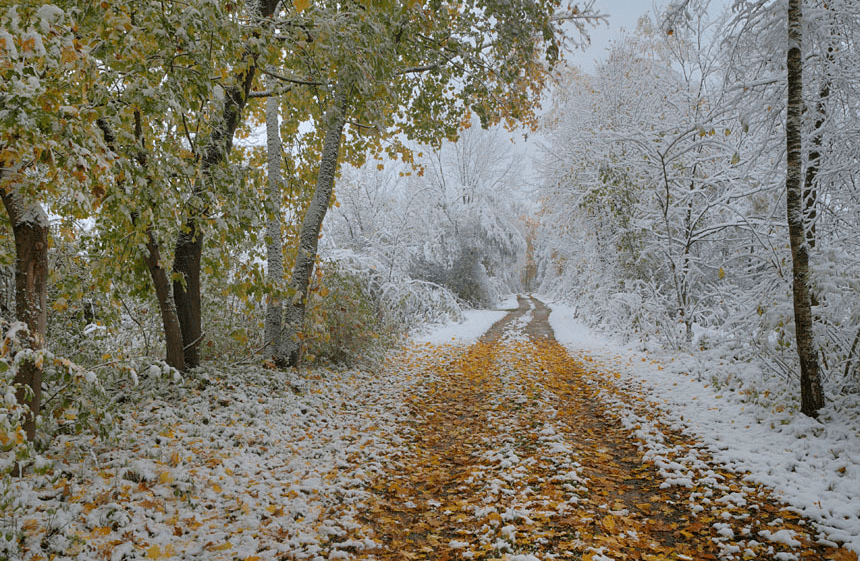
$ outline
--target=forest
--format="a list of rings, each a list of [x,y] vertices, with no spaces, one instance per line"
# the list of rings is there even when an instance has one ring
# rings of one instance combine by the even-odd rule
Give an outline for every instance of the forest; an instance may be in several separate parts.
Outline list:
[[[52,3],[0,0],[0,559],[638,559],[633,534],[645,536],[660,491],[631,508],[580,507],[568,488],[545,490],[545,503],[568,505],[555,514],[598,526],[562,531],[556,516],[543,534],[516,525],[534,523],[534,515],[507,515],[527,503],[513,503],[493,516],[475,497],[409,495],[400,489],[398,469],[418,481],[450,477],[432,467],[481,460],[503,468],[524,441],[549,451],[535,459],[541,478],[563,465],[571,476],[557,485],[594,485],[618,467],[586,468],[560,455],[552,437],[577,424],[640,441],[638,453],[620,443],[609,452],[654,467],[672,489],[692,488],[689,501],[695,514],[705,484],[666,467],[683,461],[689,433],[635,403],[660,395],[663,373],[632,373],[570,334],[570,324],[712,392],[694,414],[707,414],[725,394],[777,433],[810,443],[806,456],[830,455],[823,478],[835,502],[814,503],[767,478],[788,480],[805,459],[765,476],[742,463],[752,452],[742,452],[734,470],[783,495],[793,512],[762,504],[769,523],[803,523],[773,533],[762,525],[762,543],[732,541],[746,534],[720,526],[720,512],[671,529],[703,543],[653,549],[654,558],[855,559],[860,550],[860,0],[670,0],[618,35],[591,71],[574,62],[590,33],[612,20],[593,0],[58,0]],[[474,515],[495,531],[473,535],[434,518],[436,506],[419,515],[393,510],[392,501],[474,507]],[[422,435],[434,427],[491,419],[495,432],[480,442]],[[406,520],[425,530],[402,536],[378,520]],[[550,401],[592,392],[601,409],[574,400],[568,408]],[[414,450],[454,450],[411,463]],[[510,439],[511,450],[486,448],[495,438]],[[497,412],[519,403],[504,426]],[[420,337],[443,329],[428,349]],[[565,377],[600,363],[588,377]],[[459,342],[455,326],[476,332]]]

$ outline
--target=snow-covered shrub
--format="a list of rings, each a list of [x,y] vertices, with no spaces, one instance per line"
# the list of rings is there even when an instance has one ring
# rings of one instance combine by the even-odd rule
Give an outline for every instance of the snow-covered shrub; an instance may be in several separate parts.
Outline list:
[[[383,303],[385,312],[391,319],[392,323],[399,326],[404,331],[413,331],[426,324],[443,323],[462,320],[463,316],[461,306],[454,294],[445,287],[438,284],[417,279],[404,278],[387,281],[378,286],[379,298]]]
[[[34,349],[29,340],[29,331],[23,323],[17,322],[10,324],[0,319],[0,332],[2,336],[2,347],[0,351],[0,394],[4,395],[0,406],[0,448],[3,452],[0,473],[7,474],[19,463],[25,464],[58,433],[87,431],[105,436],[110,430],[110,415],[107,410],[103,389],[95,373],[44,349]],[[26,440],[23,425],[29,410],[28,404],[19,402],[16,394],[21,388],[15,381],[16,372],[26,362],[30,362],[42,369],[42,402],[37,424],[36,440],[32,443]]]
[[[28,412],[27,403],[19,403],[16,395],[20,388],[15,379],[18,367],[25,361],[35,361],[40,364],[44,359],[42,352],[32,350],[28,341],[29,333],[25,325],[19,322],[9,323],[0,318],[0,336],[2,336],[2,348],[0,348],[0,392],[3,398],[0,404],[0,456],[0,474],[5,475],[12,471],[17,462],[25,461],[34,454],[34,444],[27,441],[24,428],[24,422]]]
[[[338,268],[362,279],[368,291],[378,301],[386,321],[395,331],[403,333],[420,329],[423,325],[462,320],[462,301],[444,284],[414,277],[384,265],[384,263],[373,254],[341,249],[327,251],[329,258]]]
[[[2,340],[0,355],[0,448],[3,453],[0,463],[0,474],[8,474],[18,463],[24,466],[31,464],[38,451],[49,445],[50,441],[60,435],[90,434],[100,438],[110,438],[115,428],[114,419],[118,406],[137,396],[151,394],[159,388],[179,381],[178,372],[159,361],[143,358],[110,361],[103,364],[84,367],[47,349],[34,350],[28,342],[29,332],[23,322],[10,323],[0,319],[0,333]],[[34,442],[26,441],[23,424],[29,405],[17,401],[16,392],[20,389],[14,380],[18,369],[24,361],[34,361],[42,370],[42,403],[36,425],[36,438]]]
[[[305,348],[305,358],[323,359],[336,364],[352,366],[359,364],[375,364],[397,336],[396,326],[391,323],[384,312],[380,301],[371,291],[366,278],[356,272],[347,270],[328,262],[317,275],[317,281],[310,290],[304,334]]]
[[[452,292],[458,298],[470,306],[478,308],[487,307],[493,304],[498,298],[494,287],[491,283],[485,268],[480,259],[481,250],[477,248],[465,248],[448,264],[419,260],[414,263],[410,271],[412,277],[443,286]]]

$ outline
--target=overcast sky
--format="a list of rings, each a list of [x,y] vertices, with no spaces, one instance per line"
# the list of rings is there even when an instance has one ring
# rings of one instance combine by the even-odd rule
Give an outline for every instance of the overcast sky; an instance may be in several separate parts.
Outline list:
[[[609,25],[603,24],[596,28],[590,28],[591,46],[585,51],[577,50],[568,60],[573,64],[582,68],[589,73],[593,69],[595,60],[600,60],[605,57],[611,39],[617,36],[622,29],[633,31],[640,16],[647,13],[651,13],[654,5],[650,0],[596,0],[595,7],[598,11],[609,16]]]
[[[568,57],[568,61],[590,73],[594,69],[595,61],[604,59],[610,44],[610,40],[617,37],[621,30],[634,31],[638,20],[643,14],[653,14],[655,6],[662,7],[668,4],[668,0],[596,0],[594,7],[601,13],[609,16],[609,25],[603,24],[596,28],[590,28],[591,45],[586,51],[578,50]],[[710,0],[710,11],[714,13],[730,5],[732,0]]]

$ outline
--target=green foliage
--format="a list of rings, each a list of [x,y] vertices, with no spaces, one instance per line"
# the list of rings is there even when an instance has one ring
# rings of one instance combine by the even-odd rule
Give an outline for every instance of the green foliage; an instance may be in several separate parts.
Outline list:
[[[367,284],[367,279],[354,272],[348,272],[333,264],[326,264],[318,275],[310,294],[304,334],[306,354],[304,360],[323,360],[344,366],[373,365],[380,360],[385,350],[396,341],[397,335],[395,328],[388,319],[378,300],[371,293]]]
[[[44,349],[33,351],[26,342],[30,334],[22,323],[9,324],[0,319],[0,330],[3,338],[0,353],[0,393],[4,396],[0,408],[0,447],[6,459],[0,466],[0,473],[8,474],[19,462],[25,464],[34,459],[38,450],[54,435],[62,433],[78,434],[87,431],[104,437],[110,433],[112,420],[102,387],[96,375],[67,359],[59,357]],[[15,373],[26,362],[34,363],[43,370],[43,401],[36,442],[27,441],[24,433],[23,422],[28,409],[16,399],[15,393],[20,388],[14,382]]]
[[[402,140],[410,136],[433,144],[455,137],[473,113],[485,124],[531,120],[543,82],[556,57],[560,27],[550,17],[559,6],[558,0],[540,0],[527,4],[480,0],[450,6],[432,2],[285,2],[271,18],[257,18],[255,3],[199,0],[178,3],[59,0],[55,5],[18,5],[0,11],[0,157],[2,188],[14,180],[44,208],[64,218],[91,218],[87,231],[53,231],[48,348],[88,368],[103,362],[126,361],[159,347],[151,329],[160,319],[152,300],[150,279],[142,258],[151,246],[159,249],[162,267],[170,276],[174,244],[191,219],[205,240],[203,306],[210,357],[251,353],[257,341],[265,296],[280,287],[267,286],[259,261],[263,237],[261,153],[239,147],[223,165],[206,166],[212,149],[230,154],[232,130],[222,139],[232,92],[263,89],[258,79],[264,67],[298,82],[282,81],[282,137],[290,139],[284,207],[296,217],[307,202],[321,154],[324,111],[334,90],[349,91],[349,121],[340,160],[361,161],[369,152],[387,152],[414,161]],[[387,338],[390,330],[369,290],[343,272],[333,274],[312,297],[315,316],[308,334],[331,346],[347,340],[341,357],[332,349],[311,352],[335,361],[354,360],[370,342]],[[294,250],[297,222],[284,225],[288,258]],[[5,242],[0,267],[11,263]],[[143,343],[129,344],[131,332],[142,335]],[[351,304],[345,308],[327,300],[341,297]],[[10,316],[11,303],[4,297],[4,315]],[[11,287],[5,268],[0,286]],[[234,118],[242,123],[241,103]]]
[[[94,62],[76,34],[76,23],[68,13],[56,6],[36,3],[26,3],[0,8],[0,168],[3,172],[0,176],[4,184],[15,185],[40,202],[52,201],[55,210],[80,215],[89,212],[92,199],[102,193],[101,176],[110,163],[94,130],[97,113],[89,101],[87,92],[96,72]]]

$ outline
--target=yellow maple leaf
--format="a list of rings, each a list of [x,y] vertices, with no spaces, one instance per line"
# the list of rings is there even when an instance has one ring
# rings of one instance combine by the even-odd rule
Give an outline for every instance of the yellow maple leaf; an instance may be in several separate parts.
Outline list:
[[[605,531],[610,532],[614,531],[616,527],[616,522],[613,516],[608,515],[601,521],[601,525]]]

